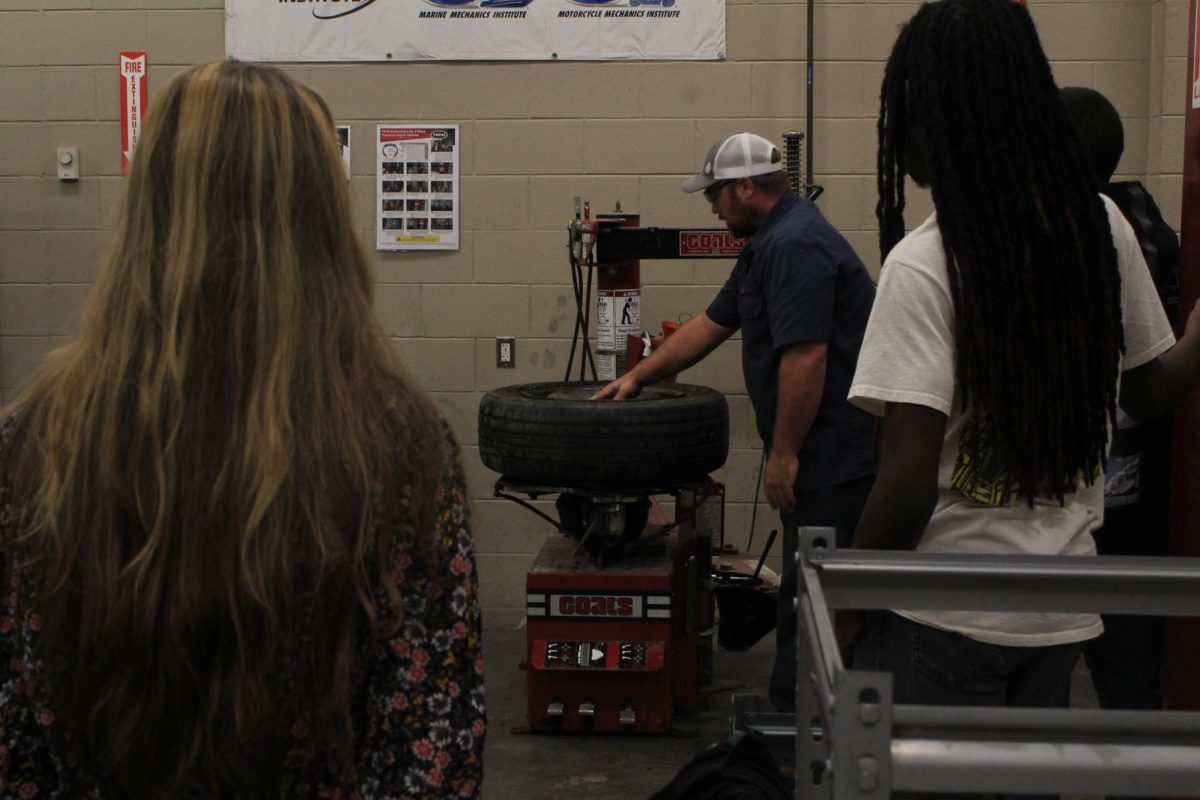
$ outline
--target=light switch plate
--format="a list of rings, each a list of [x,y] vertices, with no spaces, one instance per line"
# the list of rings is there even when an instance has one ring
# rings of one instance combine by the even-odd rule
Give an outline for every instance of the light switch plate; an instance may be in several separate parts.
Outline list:
[[[58,147],[56,152],[57,176],[59,180],[71,181],[79,179],[79,158],[78,147],[74,146]]]

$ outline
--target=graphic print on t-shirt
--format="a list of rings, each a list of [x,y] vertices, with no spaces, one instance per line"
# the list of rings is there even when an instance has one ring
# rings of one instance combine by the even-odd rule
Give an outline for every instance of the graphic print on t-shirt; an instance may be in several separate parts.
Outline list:
[[[964,426],[958,445],[958,451],[949,486],[971,501],[988,506],[1001,506],[1013,504],[1020,496],[1020,486],[1006,468],[1008,464],[1000,462],[979,421],[975,419]],[[982,453],[982,457],[975,457],[976,450]]]
[[[996,507],[1016,504],[1022,499],[1021,486],[1011,467],[1013,459],[1000,460],[983,424],[977,418],[969,421],[964,427],[959,439],[955,464],[950,480],[950,487],[966,498],[982,505]],[[1076,476],[1075,486],[1088,485],[1102,479],[1103,471],[1097,467],[1089,482],[1082,473]],[[983,457],[976,458],[977,451]]]

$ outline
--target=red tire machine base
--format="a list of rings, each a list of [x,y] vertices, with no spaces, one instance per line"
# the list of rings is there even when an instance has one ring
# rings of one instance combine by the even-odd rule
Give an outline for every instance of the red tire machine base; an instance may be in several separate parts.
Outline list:
[[[676,492],[676,525],[669,534],[639,545],[638,551],[617,564],[601,568],[592,563],[570,538],[556,534],[548,537],[527,576],[527,649],[521,668],[527,670],[528,725],[532,731],[662,733],[670,729],[674,712],[696,710],[701,679],[711,673],[712,596],[700,578],[711,572],[712,525],[723,513],[723,489],[719,486],[701,499],[701,513],[695,513],[697,491],[689,488]]]

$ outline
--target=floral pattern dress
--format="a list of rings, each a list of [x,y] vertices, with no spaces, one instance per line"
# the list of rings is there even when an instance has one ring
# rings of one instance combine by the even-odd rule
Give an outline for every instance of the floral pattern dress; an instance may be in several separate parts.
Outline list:
[[[446,428],[447,467],[438,498],[435,562],[445,567],[431,577],[418,567],[409,549],[393,542],[390,562],[403,602],[404,623],[390,639],[364,643],[365,665],[356,696],[363,699],[355,714],[358,758],[355,775],[346,776],[321,748],[321,736],[295,714],[279,798],[332,798],[338,800],[443,800],[480,797],[485,722],[481,622],[474,548],[470,532],[465,483],[456,442]],[[79,768],[72,754],[56,752],[56,725],[36,644],[40,623],[37,607],[38,581],[30,569],[13,572],[0,601],[0,800],[46,798],[105,800],[94,777]],[[15,531],[7,453],[14,427],[11,416],[0,428],[0,552],[0,576],[8,572],[5,553]],[[290,676],[279,676],[286,688]]]

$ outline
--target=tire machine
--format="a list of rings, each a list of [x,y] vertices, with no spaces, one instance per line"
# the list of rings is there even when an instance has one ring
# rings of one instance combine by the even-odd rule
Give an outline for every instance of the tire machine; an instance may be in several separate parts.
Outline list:
[[[621,547],[620,554],[602,566],[573,535],[550,534],[527,574],[526,654],[520,667],[527,671],[528,728],[540,732],[595,732],[664,733],[671,727],[674,711],[692,711],[697,707],[700,687],[711,679],[713,596],[709,578],[714,543],[719,541],[724,496],[720,486],[711,482],[664,489],[675,498],[675,522],[653,515],[638,539]],[[600,520],[623,519],[625,507],[646,502],[647,494],[555,487],[515,487],[501,480],[496,492],[556,490],[596,506]]]
[[[727,650],[746,650],[774,628],[778,576],[762,567],[774,539],[773,531],[759,560],[746,559],[724,542],[724,486],[714,482],[622,492],[593,488],[520,485],[500,477],[494,495],[517,502],[553,523],[560,533],[548,536],[527,575],[526,654],[520,665],[527,673],[528,729],[538,732],[664,733],[670,729],[674,713],[696,710],[700,686],[711,683],[715,605],[720,604],[722,624],[717,629],[718,645]],[[589,205],[576,200],[576,217],[569,226],[569,247],[577,314],[565,379],[570,381],[576,352],[581,341],[579,381],[590,364],[593,377],[606,382],[624,373],[629,348],[640,346],[640,259],[732,258],[744,243],[722,228],[685,229],[637,227],[641,218],[617,209],[591,219]],[[794,189],[799,190],[800,133],[784,133],[787,171]],[[649,514],[637,511],[655,494],[670,494],[675,500],[675,521],[671,523],[654,503]],[[588,339],[592,275],[597,277],[597,349],[593,358]],[[516,494],[534,499],[557,493],[561,522],[542,513]],[[607,545],[584,547],[596,529],[606,533]],[[822,188],[805,184],[806,196],[815,200]]]

